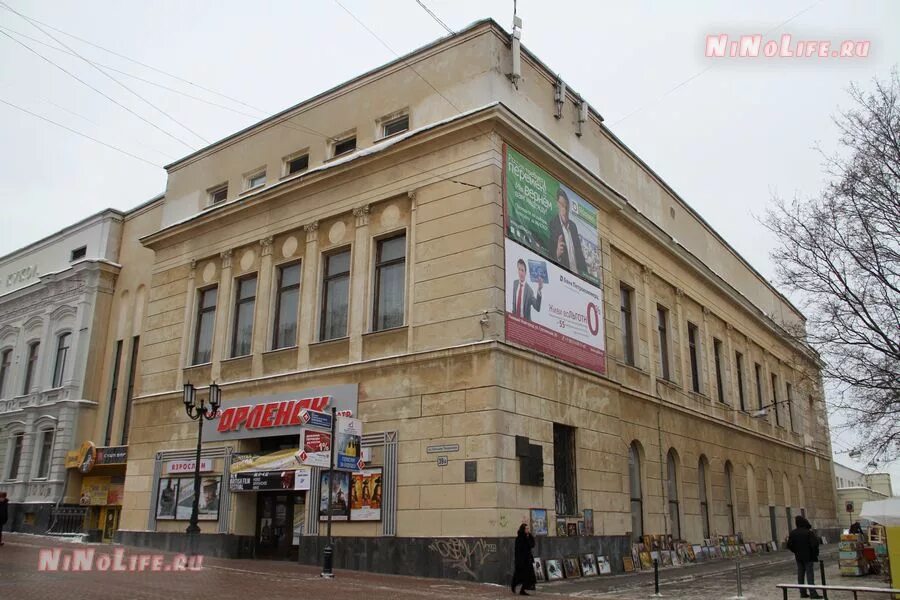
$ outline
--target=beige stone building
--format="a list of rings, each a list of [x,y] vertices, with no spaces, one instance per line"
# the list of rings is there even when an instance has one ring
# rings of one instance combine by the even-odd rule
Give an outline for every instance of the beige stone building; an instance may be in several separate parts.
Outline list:
[[[632,536],[662,533],[690,541],[740,532],[746,540],[784,539],[791,516],[804,511],[819,529],[836,526],[834,479],[817,359],[808,348],[792,343],[781,327],[802,325],[804,317],[603,124],[601,115],[524,48],[518,73],[509,34],[492,21],[482,21],[243,130],[169,166],[160,229],[141,240],[155,254],[141,339],[139,395],[133,400],[121,540],[173,548],[182,543],[193,494],[192,457],[198,431],[182,405],[182,385],[220,385],[226,411],[204,428],[201,539],[207,551],[230,555],[295,557],[315,563],[322,543],[321,474],[314,468],[308,481],[288,459],[300,443],[300,428],[287,412],[302,406],[349,411],[364,422],[361,454],[373,479],[350,477],[355,491],[337,487],[337,566],[499,580],[507,570],[508,541],[533,509],[545,509],[550,532],[538,545],[544,555],[591,547],[610,556],[617,571]],[[582,538],[557,536],[556,522],[587,521]],[[275,466],[249,474],[247,452]]]
[[[865,473],[834,462],[834,470],[837,499],[836,513],[839,523],[843,528],[847,528],[860,519],[860,513],[864,502],[869,501],[883,500],[893,496],[891,477],[889,473]]]

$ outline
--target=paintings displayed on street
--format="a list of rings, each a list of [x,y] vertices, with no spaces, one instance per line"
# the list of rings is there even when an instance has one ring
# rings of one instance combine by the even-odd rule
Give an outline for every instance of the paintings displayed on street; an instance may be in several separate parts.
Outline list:
[[[544,536],[548,535],[548,521],[547,510],[545,509],[532,508],[530,511],[530,525],[533,536]]]
[[[564,537],[568,535],[567,530],[567,523],[565,518],[561,518],[557,517],[556,522],[556,536]]]
[[[611,574],[611,565],[609,560],[607,556],[597,556],[597,570],[600,575],[604,575]]]
[[[581,556],[580,564],[582,573],[584,577],[596,576],[598,573],[595,555],[592,553],[588,553]]]
[[[584,509],[583,513],[584,515],[585,531],[585,535],[590,536],[594,536],[594,511],[591,509]]]
[[[572,578],[581,576],[579,561],[579,557],[575,556],[568,556],[563,559],[563,565],[566,578]]]
[[[562,564],[559,559],[549,559],[546,561],[547,577],[548,581],[554,581],[564,579],[564,573]]]
[[[537,583],[546,581],[542,558],[536,557],[533,561],[534,570]]]
[[[623,559],[623,569],[625,573],[631,573],[635,571],[635,564],[633,558],[630,556],[624,556]]]

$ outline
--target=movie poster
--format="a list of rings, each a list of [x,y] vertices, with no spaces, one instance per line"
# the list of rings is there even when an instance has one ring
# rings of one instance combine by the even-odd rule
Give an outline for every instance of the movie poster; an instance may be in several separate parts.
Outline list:
[[[349,520],[350,514],[350,472],[336,471],[332,472],[324,471],[320,473],[320,501],[319,508],[320,520],[326,520],[328,517],[328,497],[329,495],[328,486],[332,484],[332,521],[344,521]],[[330,476],[333,472],[334,476],[333,481]]]
[[[354,521],[381,521],[381,507],[383,488],[383,476],[381,468],[371,468],[352,473],[351,478],[351,506],[350,519]]]

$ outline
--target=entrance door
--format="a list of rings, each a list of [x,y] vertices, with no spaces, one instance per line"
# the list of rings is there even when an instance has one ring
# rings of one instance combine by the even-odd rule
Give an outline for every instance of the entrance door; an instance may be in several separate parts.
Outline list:
[[[769,511],[771,534],[771,539],[777,542],[778,540],[776,521],[776,511],[775,506],[769,506]]]
[[[101,510],[103,529],[102,537],[104,542],[112,541],[114,535],[118,528],[120,512],[120,507],[116,506],[108,506]]]
[[[293,515],[296,493],[272,492],[257,492],[257,508],[256,553],[258,557],[291,559],[297,557],[292,551],[292,543],[294,526]]]

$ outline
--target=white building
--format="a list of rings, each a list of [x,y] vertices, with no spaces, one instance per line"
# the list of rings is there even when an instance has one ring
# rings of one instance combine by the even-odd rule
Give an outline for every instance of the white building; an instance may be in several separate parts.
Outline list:
[[[81,437],[80,430],[92,425],[102,385],[99,374],[102,370],[109,315],[116,277],[120,268],[117,262],[123,226],[123,214],[114,210],[105,210],[0,259],[0,470],[0,491],[6,491],[10,500],[10,528],[27,531],[47,529],[52,506],[66,495],[66,454]]]

